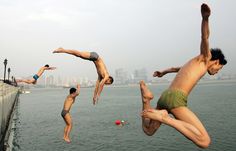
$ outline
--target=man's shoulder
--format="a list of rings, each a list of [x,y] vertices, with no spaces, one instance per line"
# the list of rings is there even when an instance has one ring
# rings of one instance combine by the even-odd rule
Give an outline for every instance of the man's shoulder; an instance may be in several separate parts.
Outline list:
[[[198,70],[200,73],[205,72],[206,72],[208,64],[208,62],[209,61],[205,60],[204,56],[200,55],[197,56],[191,59],[187,66],[189,66],[185,69],[192,72],[193,72],[197,74]],[[191,68],[188,68],[189,67]]]
[[[207,63],[204,59],[203,56],[199,55],[195,57],[188,61],[181,69],[183,71],[194,72],[204,70],[208,69],[207,68]]]
[[[199,59],[199,61],[201,61],[207,63],[211,60],[211,55],[206,56],[202,54],[199,55],[195,57]]]
[[[192,59],[192,60],[200,63],[203,63],[207,64],[210,60],[210,59],[201,54],[197,56]]]
[[[66,100],[71,101],[73,101],[73,99],[70,95],[68,96],[67,96]]]

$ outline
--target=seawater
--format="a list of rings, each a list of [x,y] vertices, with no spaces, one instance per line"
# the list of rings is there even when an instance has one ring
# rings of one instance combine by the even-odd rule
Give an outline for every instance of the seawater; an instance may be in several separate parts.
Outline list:
[[[70,144],[65,143],[62,138],[65,124],[60,114],[65,98],[68,94],[69,89],[31,89],[31,94],[21,94],[16,109],[15,124],[12,130],[14,134],[13,147],[13,151],[106,151],[176,151],[185,150],[187,151],[202,150],[194,145],[194,144],[173,128],[163,124],[158,131],[152,136],[146,136],[143,132],[141,126],[141,119],[140,114],[142,106],[139,86],[131,87],[105,87],[97,105],[92,104],[93,88],[82,88],[80,94],[77,98],[70,111],[73,122],[73,128],[70,136],[72,141]],[[193,90],[188,99],[188,106],[200,119],[208,131],[213,141],[207,151],[235,151],[236,147],[236,82],[227,83],[221,82],[222,83],[202,84],[197,85]],[[149,86],[155,97],[152,101],[152,106],[155,107],[157,101],[162,91],[168,87],[168,85],[151,85]],[[117,127],[114,123],[116,119],[125,119],[129,124],[122,127]]]

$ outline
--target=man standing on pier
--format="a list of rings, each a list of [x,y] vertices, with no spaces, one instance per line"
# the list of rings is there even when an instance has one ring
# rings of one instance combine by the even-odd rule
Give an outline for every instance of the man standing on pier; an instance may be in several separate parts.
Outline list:
[[[163,92],[161,96],[158,101],[156,109],[153,109],[150,104],[150,102],[153,98],[153,94],[151,92],[147,87],[143,81],[140,82],[140,86],[142,98],[143,106],[142,117],[142,121],[143,131],[149,136],[153,135],[162,123],[170,126],[174,128],[198,146],[202,148],[207,148],[210,143],[210,138],[205,128],[201,122],[198,118],[187,106],[187,98],[193,88],[196,84],[207,72],[211,75],[216,74],[227,62],[225,58],[220,49],[210,49],[208,40],[209,36],[209,23],[208,19],[210,15],[210,8],[206,4],[202,4],[201,9],[202,20],[201,29],[201,37],[200,54],[190,60],[184,65],[181,67],[168,69],[161,72],[157,70],[154,74],[154,76],[161,77],[167,73],[178,72],[176,76],[167,90]],[[175,118],[170,117],[168,113],[172,114]]]

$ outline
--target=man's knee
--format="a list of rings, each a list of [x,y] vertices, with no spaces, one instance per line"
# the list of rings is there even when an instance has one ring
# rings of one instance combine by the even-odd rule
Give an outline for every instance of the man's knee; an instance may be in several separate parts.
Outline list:
[[[153,136],[154,134],[154,132],[150,132],[144,131],[144,133],[148,136]]]
[[[30,79],[28,82],[31,84],[36,84],[37,81],[34,79]]]
[[[154,131],[154,129],[150,129],[149,127],[149,129],[145,127],[143,127],[143,130],[146,135],[150,136],[154,135],[154,133],[156,132],[156,128]]]
[[[211,142],[211,138],[207,135],[205,137],[204,135],[202,139],[201,137],[201,142],[197,145],[201,148],[208,148]]]

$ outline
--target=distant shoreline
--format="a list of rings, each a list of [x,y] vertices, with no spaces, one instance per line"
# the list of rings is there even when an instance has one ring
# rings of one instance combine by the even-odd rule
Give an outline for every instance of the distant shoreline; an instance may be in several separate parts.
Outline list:
[[[211,84],[216,83],[236,83],[236,79],[228,79],[224,80],[201,80],[197,83],[200,84],[206,84],[213,83]]]
[[[236,79],[229,79],[231,80],[226,79],[228,80],[201,80],[196,84],[198,85],[207,84],[211,84],[226,83],[236,83]],[[164,82],[158,82],[152,83],[148,82],[145,84],[150,85],[155,85],[153,86],[158,85],[168,85],[172,82],[170,81],[166,82],[168,81]],[[117,88],[122,87],[135,87],[139,86],[139,83],[134,84],[120,85],[107,86],[110,87],[119,87]]]
[[[236,83],[236,79],[229,79],[225,80],[200,80],[197,84],[197,85],[212,84],[229,83]],[[132,84],[116,85],[107,85],[106,87],[114,88],[118,88],[133,87],[138,87],[139,85],[139,83],[134,83],[136,84]],[[36,89],[66,89],[66,88],[61,86],[49,87],[40,87],[42,86],[36,87],[31,87],[31,86],[27,88],[24,89],[33,89],[31,88]],[[157,82],[153,83],[149,82],[146,82],[147,85],[151,85],[155,86],[160,85],[168,85],[172,82],[170,81],[164,81],[166,82],[160,81],[162,82]],[[90,87],[80,87],[83,89],[87,89],[94,88],[93,86],[88,86]],[[68,88],[70,88],[69,86]]]

